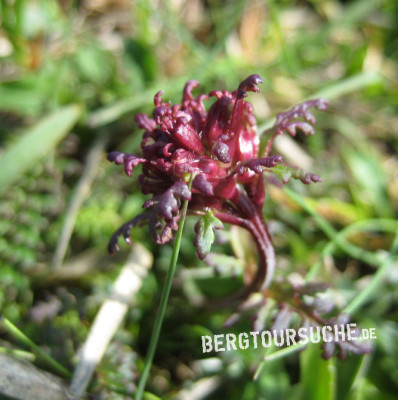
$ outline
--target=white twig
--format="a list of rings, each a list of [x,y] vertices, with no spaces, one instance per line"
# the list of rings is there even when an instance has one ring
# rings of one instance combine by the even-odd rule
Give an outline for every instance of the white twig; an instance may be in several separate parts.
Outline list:
[[[81,351],[78,363],[73,375],[70,391],[74,400],[80,399],[84,393],[95,369],[102,358],[106,350],[111,339],[121,323],[133,298],[140,288],[144,279],[147,275],[148,271],[152,264],[153,258],[151,253],[141,245],[134,244],[129,259],[121,271],[113,286],[112,292],[109,298],[105,300],[100,309],[91,328],[89,335]]]
[[[98,169],[98,165],[101,160],[109,135],[105,134],[99,136],[93,147],[88,154],[85,167],[81,177],[79,180],[73,193],[65,213],[65,218],[61,233],[58,239],[52,262],[53,268],[57,269],[62,265],[74,227],[78,212],[89,193],[92,184],[97,174]]]
[[[193,385],[189,388],[182,390],[176,397],[177,400],[201,400],[206,398],[213,392],[218,389],[222,382],[220,376],[213,376],[211,377],[207,377],[203,378],[192,384]]]

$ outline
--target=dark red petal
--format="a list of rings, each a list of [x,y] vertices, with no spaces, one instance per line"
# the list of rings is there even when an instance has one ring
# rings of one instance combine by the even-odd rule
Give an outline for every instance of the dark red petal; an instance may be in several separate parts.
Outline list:
[[[214,152],[213,148],[217,141],[225,142],[225,140],[220,140],[221,137],[227,134],[230,125],[230,121],[231,115],[233,108],[233,99],[228,96],[222,96],[212,105],[208,113],[207,119],[207,123],[203,133],[203,137],[204,141],[210,150]],[[216,157],[217,155],[213,153]]]
[[[185,86],[184,88],[182,101],[183,103],[186,101],[190,101],[194,100],[194,98],[191,93],[193,89],[197,88],[199,86],[199,82],[195,80],[191,80],[187,81]]]
[[[142,114],[138,114],[135,116],[135,120],[141,129],[143,129],[149,132],[152,132],[156,127],[156,123],[153,119],[149,118],[146,114],[140,113]]]
[[[221,197],[225,199],[230,199],[234,197],[236,193],[237,189],[237,186],[235,181],[232,176],[227,178],[223,179],[222,179],[217,182],[218,183],[213,184],[214,187],[214,191],[215,195]]]
[[[230,150],[229,146],[221,141],[217,141],[215,145],[213,147],[213,153],[217,158],[219,160],[224,163],[228,163],[231,161]]]
[[[237,96],[239,100],[240,99],[247,96],[246,92],[249,91],[255,92],[259,92],[260,89],[257,85],[263,82],[262,78],[258,75],[257,74],[253,74],[248,77],[243,81],[239,84]]]
[[[198,174],[195,178],[192,183],[192,187],[207,195],[212,196],[214,195],[213,187],[211,183],[209,182],[204,174]]]
[[[175,127],[171,133],[171,139],[179,145],[198,154],[204,154],[205,150],[198,133],[194,129],[191,125],[190,126],[184,118],[179,118],[176,123]]]

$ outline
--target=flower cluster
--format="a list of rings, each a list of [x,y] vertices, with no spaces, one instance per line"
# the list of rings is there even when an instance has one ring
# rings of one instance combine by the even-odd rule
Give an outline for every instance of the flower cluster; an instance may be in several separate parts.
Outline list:
[[[213,230],[222,228],[224,223],[241,226],[250,232],[257,246],[259,255],[259,266],[252,281],[238,297],[244,297],[252,292],[262,290],[269,285],[275,266],[275,258],[271,238],[262,214],[265,193],[264,172],[269,171],[279,174],[285,184],[290,178],[300,179],[303,183],[320,182],[320,177],[284,163],[281,155],[270,155],[272,143],[275,136],[286,132],[294,136],[299,131],[309,134],[315,133],[312,127],[316,120],[308,108],[326,109],[327,101],[320,99],[308,101],[284,113],[279,114],[273,127],[265,133],[270,136],[263,156],[259,156],[259,139],[252,105],[245,100],[248,92],[258,92],[263,79],[258,75],[250,75],[232,92],[215,90],[206,95],[193,96],[191,91],[199,85],[194,79],[187,82],[183,92],[182,103],[173,105],[162,100],[162,91],[156,94],[154,100],[155,109],[151,118],[145,114],[137,114],[136,121],[144,131],[141,147],[141,156],[114,151],[108,154],[108,160],[124,166],[125,173],[130,176],[136,166],[142,163],[142,173],[139,177],[140,191],[153,196],[142,205],[146,211],[121,226],[113,235],[109,244],[109,251],[113,253],[119,249],[117,242],[120,234],[131,244],[130,231],[132,227],[148,223],[151,235],[157,243],[163,244],[171,240],[178,226],[183,200],[189,200],[188,212],[200,216],[195,228],[196,237],[194,242],[200,259],[204,259],[209,252],[214,236]],[[210,97],[216,97],[215,101],[207,112],[202,102]]]

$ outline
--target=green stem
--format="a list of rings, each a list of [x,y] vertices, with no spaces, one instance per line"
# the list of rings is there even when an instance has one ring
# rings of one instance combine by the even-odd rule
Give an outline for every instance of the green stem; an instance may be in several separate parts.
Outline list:
[[[273,342],[270,347],[269,346],[265,352],[264,358],[259,364],[253,376],[253,381],[257,380],[263,369],[266,363],[265,362],[265,361],[272,353],[276,347],[276,346]]]
[[[13,357],[22,359],[26,361],[32,362],[35,361],[36,356],[33,353],[26,351],[15,349],[10,348],[2,346],[0,346],[0,354],[8,355]]]
[[[391,219],[369,219],[365,220],[358,221],[346,227],[337,233],[337,237],[338,236],[346,240],[348,236],[358,232],[373,231],[393,232],[393,233],[398,231],[398,221]],[[336,244],[331,240],[324,248],[321,253],[319,260],[313,265],[307,274],[305,278],[307,282],[312,280],[318,273],[320,269],[325,258],[333,253],[337,248]]]
[[[141,400],[152,364],[161,330],[172,283],[176,268],[182,236],[188,204],[189,200],[185,200],[183,204],[181,219],[179,224],[169,268],[164,288],[162,294],[158,313],[156,317],[154,328],[151,337],[143,371],[139,382],[135,396],[135,400]],[[190,181],[189,187],[191,185]]]
[[[2,319],[2,323],[8,332],[8,333],[21,342],[32,349],[36,354],[38,356],[41,358],[56,371],[61,375],[67,378],[71,378],[71,373],[64,367],[46,353],[29,338],[10,321],[4,317]]]
[[[371,265],[379,265],[381,260],[378,255],[360,248],[347,241],[340,235],[338,233],[329,222],[320,215],[306,202],[304,198],[290,189],[285,187],[284,189],[285,193],[297,203],[309,214],[314,218],[320,228],[329,238],[336,245],[352,257]]]
[[[293,345],[291,345],[280,350],[273,352],[270,354],[265,356],[263,362],[269,362],[282,358],[289,356],[289,355],[298,351],[308,346],[308,343],[296,343]],[[316,334],[313,341],[317,340],[318,336]]]
[[[385,275],[386,271],[390,268],[393,261],[392,257],[388,256],[378,269],[372,278],[369,284],[355,296],[353,300],[343,309],[343,313],[349,314],[351,315],[355,313],[368,299],[373,292],[378,288],[381,282]]]
[[[293,55],[293,48],[287,43],[284,31],[281,25],[277,1],[269,1],[268,5],[270,11],[272,23],[275,30],[276,35],[276,39],[279,43],[281,50],[281,56],[282,66],[286,68],[286,69],[289,74],[294,76],[299,68],[297,64],[299,59]]]
[[[331,240],[335,245],[339,247],[351,256],[370,264],[376,265],[379,267],[369,285],[356,296],[345,308],[343,312],[350,314],[353,314],[357,309],[361,307],[368,298],[379,286],[386,272],[389,268],[393,260],[393,254],[396,253],[398,246],[398,231],[397,233],[389,255],[386,259],[382,254],[374,254],[368,251],[362,249],[346,241],[343,235],[339,234],[328,221],[319,215],[301,196],[286,187],[285,192],[316,220],[318,225]],[[328,245],[327,251],[331,250]]]
[[[394,256],[398,250],[398,229],[397,229],[395,237],[389,253],[379,267],[379,268],[373,277],[370,283],[361,291],[358,294],[342,311],[348,314],[352,314],[365,303],[370,295],[374,293],[379,287],[387,271],[393,262],[394,260]]]

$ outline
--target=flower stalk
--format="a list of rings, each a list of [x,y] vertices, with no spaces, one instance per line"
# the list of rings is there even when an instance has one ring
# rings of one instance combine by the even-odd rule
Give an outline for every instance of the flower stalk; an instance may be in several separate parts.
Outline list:
[[[151,337],[143,371],[141,375],[135,396],[135,400],[141,400],[142,398],[153,360],[159,338],[167,304],[176,267],[181,241],[188,205],[188,200],[185,200],[182,208],[181,217],[176,236],[169,268],[162,294],[158,313],[156,317],[154,326]],[[188,187],[190,187],[192,182],[191,178]]]

